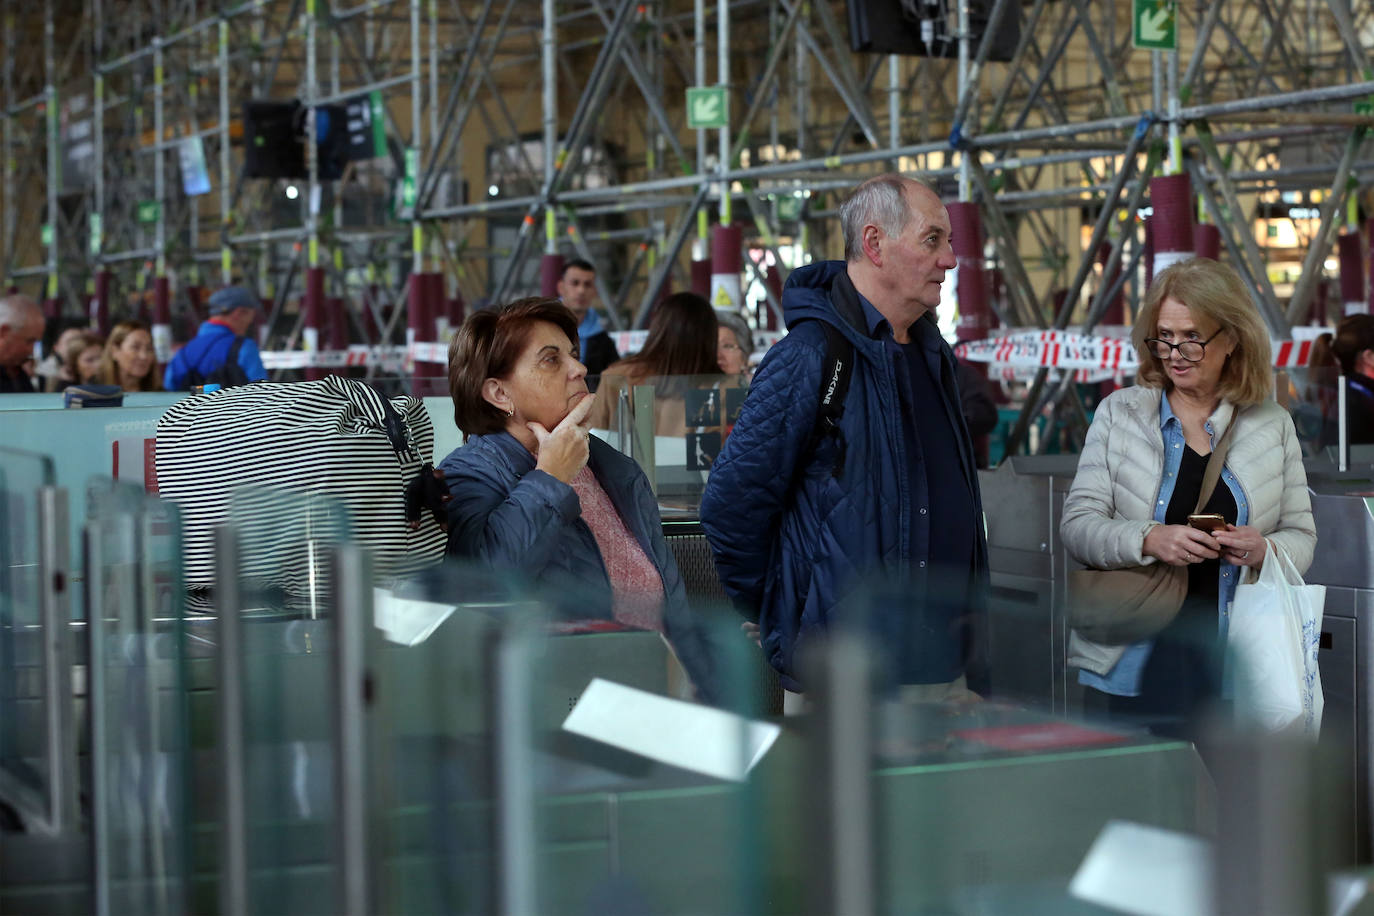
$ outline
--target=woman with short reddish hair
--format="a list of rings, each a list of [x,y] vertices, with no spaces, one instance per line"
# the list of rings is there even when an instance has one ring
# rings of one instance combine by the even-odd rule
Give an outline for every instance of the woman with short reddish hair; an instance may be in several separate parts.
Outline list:
[[[556,299],[529,298],[469,316],[449,347],[449,378],[455,421],[466,441],[440,464],[448,487],[449,554],[520,574],[540,585],[568,586],[586,600],[576,611],[580,617],[606,617],[667,636],[699,691],[709,694],[705,644],[692,621],[681,576],[664,538],[657,503],[646,477],[635,462],[589,434],[585,420],[595,401],[585,382],[586,368],[579,360],[578,326],[570,310]]]

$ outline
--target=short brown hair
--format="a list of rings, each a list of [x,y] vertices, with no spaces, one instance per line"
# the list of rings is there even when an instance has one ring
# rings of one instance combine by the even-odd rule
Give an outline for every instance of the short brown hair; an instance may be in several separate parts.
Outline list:
[[[1356,360],[1359,354],[1365,350],[1374,348],[1374,315],[1366,314],[1355,314],[1344,317],[1337,326],[1331,349],[1340,363],[1343,374],[1349,376],[1355,374]]]
[[[494,308],[475,312],[465,320],[449,346],[449,387],[454,406],[454,423],[466,436],[490,434],[504,430],[508,416],[482,397],[482,388],[487,378],[506,379],[528,343],[534,324],[547,321],[563,331],[575,346],[578,342],[577,321],[572,312],[557,298],[528,297]]]
[[[1171,266],[1155,277],[1148,291],[1145,303],[1134,323],[1132,339],[1141,363],[1136,375],[1137,384],[1147,387],[1169,389],[1173,384],[1144,341],[1156,333],[1159,310],[1166,298],[1172,298],[1187,307],[1195,319],[1214,321],[1237,345],[1223,368],[1219,385],[1221,396],[1238,406],[1257,404],[1269,396],[1273,386],[1270,338],[1240,278],[1231,266],[1206,258],[1194,257]]]

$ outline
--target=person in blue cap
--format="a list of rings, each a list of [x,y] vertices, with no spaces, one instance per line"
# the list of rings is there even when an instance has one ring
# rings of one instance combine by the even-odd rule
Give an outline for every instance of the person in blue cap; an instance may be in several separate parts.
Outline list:
[[[267,375],[256,342],[247,334],[261,309],[260,299],[249,289],[239,284],[217,290],[208,301],[209,318],[201,324],[196,337],[178,351],[167,365],[164,376],[164,389],[169,390],[187,390],[197,385],[212,383],[225,387],[265,379]]]

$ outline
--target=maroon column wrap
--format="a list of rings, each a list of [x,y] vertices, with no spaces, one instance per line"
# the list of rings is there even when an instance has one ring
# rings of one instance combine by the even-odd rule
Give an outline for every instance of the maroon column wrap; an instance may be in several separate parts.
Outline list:
[[[412,272],[408,280],[407,315],[407,330],[406,339],[408,345],[422,341],[424,286],[425,282],[421,273]],[[419,383],[415,380],[422,374],[420,362],[414,362],[412,374],[412,393],[418,396],[420,392]]]
[[[1367,301],[1370,313],[1374,313],[1374,218],[1366,221],[1365,236],[1369,246],[1369,256],[1368,260],[1369,280],[1367,287],[1369,297]]]
[[[767,268],[765,274],[765,283],[781,303],[782,299],[783,279],[780,266],[774,265]],[[777,330],[779,325],[776,315],[765,299],[760,304],[763,313],[759,318],[760,326],[769,330]]]
[[[983,241],[980,212],[976,203],[960,201],[947,204],[946,208],[950,219],[952,244],[957,261],[956,274],[956,290],[959,313],[959,321],[956,334],[959,341],[986,339],[990,325],[989,291],[983,264]]]
[[[95,273],[95,293],[91,306],[90,316],[92,325],[97,329],[102,336],[108,336],[110,328],[109,313],[109,301],[111,293],[112,275],[110,271],[101,269]]]
[[[708,298],[713,307],[738,310],[743,303],[740,275],[743,269],[743,240],[742,227],[738,224],[717,225],[712,228],[711,245],[712,281]],[[728,304],[722,296],[728,297]]]
[[[1125,324],[1124,296],[1123,291],[1117,293],[1108,304],[1100,320],[1099,324],[1119,326]],[[1104,274],[1101,281],[1104,288],[1114,285],[1120,277],[1121,271],[1120,257],[1115,268],[1109,275],[1105,274],[1105,267],[1109,259],[1112,246],[1108,243],[1104,243],[1099,246],[1096,257],[1097,263],[1104,267]]]
[[[362,310],[362,326],[365,337],[364,343],[371,345],[379,344],[380,330],[374,314],[374,309],[380,312],[380,287],[376,284],[369,284],[366,288],[365,293],[364,306]]]
[[[1004,272],[1000,269],[994,269],[988,272],[989,288],[991,301],[1003,303],[1007,303],[1007,287]],[[989,321],[989,328],[994,329],[1000,327],[1000,320],[996,311],[990,308]]]
[[[153,312],[151,326],[151,334],[159,365],[163,365],[170,360],[172,339],[169,278],[164,275],[154,278]]]
[[[61,303],[60,298],[46,298],[42,301],[41,308],[45,319],[49,321],[53,321],[61,318]]]
[[[1142,260],[1144,267],[1146,289],[1152,283],[1154,272],[1154,248],[1153,216],[1144,218],[1144,236]]]
[[[412,274],[411,281],[408,320],[408,341],[430,343],[435,342],[435,330],[434,317],[440,304],[442,284],[442,275],[435,273]],[[413,362],[412,391],[417,397],[440,393],[446,389],[446,384],[435,381],[446,374],[446,365],[417,359]]]
[[[956,336],[959,341],[980,340],[987,338],[991,323],[990,293],[988,279],[984,266],[981,215],[978,205],[972,202],[958,201],[946,204],[951,226],[951,242],[957,262],[954,280],[959,315]],[[985,435],[972,436],[972,444],[979,468],[988,465],[989,437]],[[970,361],[967,366],[985,380],[988,376],[988,364]]]
[[[738,224],[712,226],[711,236],[711,261],[714,274],[738,274],[743,270],[742,227]]]
[[[306,270],[304,295],[302,301],[302,309],[304,313],[304,335],[309,344],[308,348],[318,351],[326,349],[328,342],[325,327],[325,272],[323,268],[313,267]],[[306,380],[317,380],[327,375],[326,371],[320,368],[308,367],[305,371]]]
[[[557,286],[561,279],[565,264],[565,258],[559,254],[544,254],[541,259],[540,266],[540,275],[541,295],[547,297],[558,297]]]
[[[1317,284],[1309,308],[1309,324],[1316,326],[1324,326],[1327,322],[1330,285],[1324,280]]]
[[[326,297],[325,302],[326,324],[329,350],[346,350],[349,344],[348,324],[344,301],[341,297]]]
[[[1220,260],[1221,237],[1219,227],[1208,223],[1200,223],[1194,226],[1194,232],[1195,254],[1200,257],[1216,260]]]
[[[169,279],[165,276],[157,276],[154,281],[153,311],[152,324],[170,325],[170,294]]]
[[[187,286],[186,293],[191,312],[196,324],[204,320],[206,295],[205,287],[199,285]]]
[[[1189,176],[1185,174],[1154,177],[1149,184],[1153,210],[1154,234],[1154,250],[1157,256],[1166,253],[1186,253],[1191,256],[1195,252],[1193,213],[1193,201]]]
[[[1358,232],[1341,234],[1337,240],[1341,300],[1343,305],[1342,314],[1348,311],[1369,311],[1365,293],[1365,281],[1363,259],[1363,242]]]
[[[712,263],[710,259],[692,261],[690,267],[691,291],[705,298],[709,297],[712,268]]]

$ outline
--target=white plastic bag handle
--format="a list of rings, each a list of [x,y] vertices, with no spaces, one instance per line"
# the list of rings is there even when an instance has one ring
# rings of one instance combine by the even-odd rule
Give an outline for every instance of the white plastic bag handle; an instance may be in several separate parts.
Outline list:
[[[1294,563],[1283,548],[1265,538],[1266,550],[1266,559],[1260,571],[1258,582],[1276,587],[1283,583],[1293,587],[1300,587],[1306,584]]]

